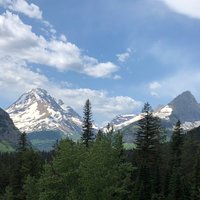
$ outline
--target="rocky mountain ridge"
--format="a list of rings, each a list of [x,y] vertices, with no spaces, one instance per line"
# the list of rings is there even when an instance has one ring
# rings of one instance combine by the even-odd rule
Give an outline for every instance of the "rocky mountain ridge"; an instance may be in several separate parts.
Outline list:
[[[58,130],[65,134],[66,136],[71,135],[75,132],[80,133],[82,125],[81,117],[70,107],[65,105],[61,100],[58,101],[50,95],[43,89],[38,88],[29,91],[25,93],[13,104],[6,110],[9,114],[17,128],[22,132],[26,132],[28,134],[32,132],[48,130]]]

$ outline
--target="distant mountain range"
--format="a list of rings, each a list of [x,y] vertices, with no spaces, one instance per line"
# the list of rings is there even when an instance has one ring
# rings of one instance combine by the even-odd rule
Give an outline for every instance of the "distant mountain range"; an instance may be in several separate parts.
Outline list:
[[[9,135],[5,132],[0,134],[0,139],[4,138],[12,140],[16,140],[19,128],[20,132],[26,132],[29,138],[34,145],[41,150],[46,149],[50,149],[55,142],[57,140],[68,137],[76,140],[81,138],[82,120],[78,113],[69,106],[64,104],[63,100],[57,100],[48,94],[48,92],[43,89],[38,88],[29,91],[25,93],[13,104],[6,110],[7,114],[2,110],[0,110],[0,114],[2,113],[9,122],[11,130]],[[161,106],[152,113],[161,119],[163,126],[167,129],[171,131],[177,120],[181,120],[183,129],[187,131],[200,126],[200,105],[190,91],[186,91],[178,96],[168,104],[164,106]],[[119,130],[123,133],[125,142],[131,142],[134,138],[134,134],[137,123],[142,117],[142,114],[134,115],[136,114],[129,114],[125,115],[119,115],[110,122],[113,126],[115,130]],[[9,119],[8,113],[10,115],[11,121]],[[93,128],[97,130],[97,126]],[[14,123],[15,125],[18,129],[15,128]]]
[[[179,120],[181,121],[183,130],[187,131],[200,126],[200,105],[196,100],[194,96],[192,95],[190,91],[185,91],[165,106],[162,106],[158,109],[153,112],[153,115],[159,117],[163,126],[164,127],[168,130],[172,130],[176,122]],[[142,118],[142,113],[138,115],[122,115],[118,116],[114,119],[111,122],[115,130],[121,130],[121,131],[124,135],[125,141],[129,142],[133,140],[134,138],[134,133],[136,129],[137,122]]]

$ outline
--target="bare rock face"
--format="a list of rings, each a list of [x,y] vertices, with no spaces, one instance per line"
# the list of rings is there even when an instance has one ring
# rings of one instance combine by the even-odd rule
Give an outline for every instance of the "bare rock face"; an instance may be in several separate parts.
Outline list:
[[[19,131],[15,126],[13,122],[9,116],[9,114],[4,111],[4,110],[0,108],[0,140],[5,140],[10,142],[14,144],[16,144],[18,140],[19,136]]]
[[[173,110],[172,115],[181,121],[182,123],[187,122],[191,122],[200,121],[200,106],[193,95],[192,95],[190,91],[185,91],[174,99],[174,100],[169,103],[170,106]]]

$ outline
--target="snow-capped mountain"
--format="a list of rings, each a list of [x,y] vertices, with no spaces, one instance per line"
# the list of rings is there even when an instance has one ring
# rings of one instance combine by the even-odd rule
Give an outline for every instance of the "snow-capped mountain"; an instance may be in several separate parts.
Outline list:
[[[168,104],[157,109],[153,113],[153,115],[160,118],[163,123],[168,128],[173,128],[178,119],[182,122],[182,128],[185,130],[190,130],[196,127],[200,127],[200,106],[193,95],[189,91],[185,91],[187,92],[184,92],[178,96]],[[118,130],[128,126],[132,124],[134,124],[142,118],[142,114],[137,114],[139,115],[120,115],[115,118],[111,122],[115,130]]]
[[[60,100],[57,103],[56,99],[51,96],[43,89],[38,88],[32,90],[25,93],[13,104],[6,110],[9,114],[15,125],[20,131],[28,133],[41,131],[48,130],[56,130],[61,132],[67,135],[73,135],[73,133],[80,133],[82,124],[81,118],[71,107],[67,106]]]
[[[121,115],[115,116],[117,117],[113,119],[110,124],[112,125],[115,130],[118,130],[135,122],[139,121],[142,117],[142,115],[126,114],[128,115]]]
[[[112,120],[110,124],[112,125],[115,130],[119,130],[125,127],[135,123],[142,119],[143,118],[143,114],[141,113],[137,115],[133,114],[123,115],[119,115],[115,118]],[[173,109],[168,105],[160,108],[152,114],[157,117],[158,117],[162,120],[169,120],[170,117],[172,113]]]

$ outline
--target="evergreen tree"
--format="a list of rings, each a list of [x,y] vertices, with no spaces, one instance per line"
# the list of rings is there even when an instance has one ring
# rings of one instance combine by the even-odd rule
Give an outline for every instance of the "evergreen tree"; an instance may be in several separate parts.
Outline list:
[[[35,200],[39,199],[39,191],[36,179],[35,177],[30,177],[32,176],[28,175],[23,186],[23,196],[24,196],[26,200]]]
[[[14,196],[12,188],[9,186],[7,187],[6,188],[5,193],[3,198],[1,199],[6,200],[14,200],[15,199]]]
[[[86,158],[81,162],[80,169],[80,179],[83,190],[83,194],[82,199],[85,200],[94,200],[92,199],[100,200],[104,199],[115,200],[123,200],[131,199],[131,190],[130,190],[133,186],[131,179],[131,174],[134,168],[128,163],[122,162],[121,150],[122,144],[121,136],[119,135],[110,140],[110,133],[106,133],[101,139],[96,141],[89,150],[86,155]]]
[[[92,128],[92,115],[91,104],[89,100],[90,99],[88,99],[85,104],[83,111],[84,116],[83,117],[83,124],[82,128],[83,130],[82,134],[82,138],[81,138],[83,143],[87,148],[89,147],[89,143],[94,140],[94,136]]]
[[[23,133],[21,133],[18,144],[18,151],[21,152],[26,150],[28,146],[26,134],[24,131]]]
[[[142,111],[142,118],[138,123],[138,128],[136,134],[136,142],[135,140],[136,147],[136,151],[137,151],[140,164],[145,164],[150,165],[155,162],[155,159],[158,159],[159,149],[162,137],[161,138],[162,131],[160,123],[160,120],[156,117],[153,116],[152,109],[149,103],[145,103],[143,108]]]
[[[167,199],[172,200],[189,200],[190,198],[190,193],[188,189],[189,187],[187,183],[182,169],[181,166],[183,139],[183,135],[182,133],[181,122],[179,121],[177,122],[172,135],[171,148],[171,159],[169,168],[170,172],[169,189],[168,188],[169,194],[167,195]]]
[[[136,150],[138,157],[138,170],[139,172],[135,188],[135,198],[139,200],[148,200],[152,198],[152,194],[159,194],[161,191],[160,168],[160,147],[162,140],[162,131],[159,118],[153,116],[152,109],[149,103],[145,103],[142,112],[143,113],[142,118],[138,123],[138,128],[136,134]]]
[[[25,199],[25,197],[23,191],[23,186],[28,175],[32,176],[33,177],[38,177],[40,172],[41,172],[42,166],[42,162],[40,157],[37,152],[36,152],[31,148],[28,145],[28,144],[25,133],[22,133],[19,140],[17,152],[15,155],[15,166],[12,172],[10,179],[10,185],[13,191],[14,196],[14,200],[21,200]]]
[[[74,199],[78,199],[77,196],[81,195],[80,183],[79,178],[79,168],[80,164],[84,159],[86,151],[84,147],[78,143],[76,143],[68,139],[60,141],[58,148],[52,163],[46,164],[44,168],[44,171],[39,181],[38,187],[40,191],[39,194],[39,200],[62,200],[64,199],[69,200]]]
[[[193,173],[192,188],[192,200],[200,199],[200,150],[196,158],[196,162]]]
[[[179,121],[177,122],[172,135],[171,148],[171,169],[175,168],[179,168],[181,165],[182,152],[183,140],[183,135],[181,126],[181,122]]]

